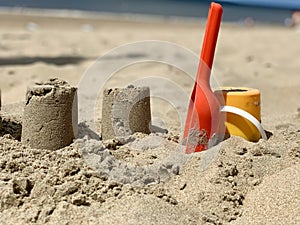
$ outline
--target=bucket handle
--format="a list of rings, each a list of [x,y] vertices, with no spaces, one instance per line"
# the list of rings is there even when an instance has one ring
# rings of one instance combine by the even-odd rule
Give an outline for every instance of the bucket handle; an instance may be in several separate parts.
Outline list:
[[[220,112],[227,112],[235,114],[240,116],[246,119],[252,123],[258,130],[260,132],[261,136],[264,140],[267,140],[267,136],[261,124],[254,116],[247,112],[239,108],[231,106],[221,106]]]

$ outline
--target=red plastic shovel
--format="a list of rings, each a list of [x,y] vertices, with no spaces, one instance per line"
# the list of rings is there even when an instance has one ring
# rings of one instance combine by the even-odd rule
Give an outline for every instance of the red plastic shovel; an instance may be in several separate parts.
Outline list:
[[[186,153],[198,152],[206,149],[213,145],[215,135],[217,134],[220,120],[220,105],[213,92],[210,86],[210,72],[212,67],[216,44],[223,11],[222,6],[219,4],[212,2],[209,11],[205,34],[202,47],[201,57],[198,68],[196,79],[190,100],[186,121],[183,139],[184,143],[186,143]]]

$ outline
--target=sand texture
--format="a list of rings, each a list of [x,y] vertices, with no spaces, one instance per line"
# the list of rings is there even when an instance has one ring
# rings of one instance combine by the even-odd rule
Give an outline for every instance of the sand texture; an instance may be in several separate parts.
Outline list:
[[[22,121],[22,143],[36,149],[45,149],[56,150],[62,148],[71,144],[76,135],[73,128],[73,122],[77,125],[77,119],[73,120],[73,114],[77,115],[77,108],[72,113],[74,99],[76,95],[76,88],[71,87],[64,81],[56,79],[50,79],[49,81],[42,83],[36,83],[31,87],[28,88],[26,95],[24,110]]]
[[[130,86],[122,89],[108,89],[104,90],[102,105],[101,130],[101,135],[103,140],[113,139],[130,135],[136,132],[140,132],[148,134],[150,133],[151,116],[150,101],[150,92],[149,87],[137,88],[139,87]]]
[[[184,154],[185,148],[180,144],[182,127],[190,93],[194,84],[193,78],[176,65],[184,65],[187,70],[195,73],[197,65],[178,49],[164,45],[142,45],[126,53],[104,56],[104,64],[94,64],[95,60],[115,47],[136,41],[155,40],[170,42],[183,46],[198,55],[200,51],[205,24],[197,21],[133,21],[108,18],[69,18],[45,16],[12,15],[1,12],[0,17],[0,83],[1,87],[0,136],[0,224],[160,224],[164,225],[175,224],[299,224],[300,142],[300,121],[299,32],[291,28],[263,25],[246,27],[235,24],[222,24],[212,76],[221,86],[238,86],[256,88],[261,91],[261,123],[268,132],[269,139],[253,143],[238,137],[230,137],[208,151],[192,154]],[[60,78],[79,90],[79,116],[78,137],[71,144],[57,150],[37,149],[21,142],[22,129],[29,128],[23,121],[27,87],[34,82],[42,82],[51,78]],[[102,97],[104,89],[126,87],[131,84],[150,87],[152,134],[135,133],[120,139],[101,140]],[[110,79],[103,81],[100,75],[111,71],[110,65],[124,64],[134,59],[141,63],[128,65],[114,72]],[[174,60],[175,66],[145,60],[156,57],[163,61]],[[82,89],[82,81],[91,73],[99,75],[85,80],[86,89]],[[100,91],[92,88],[100,82],[104,83]],[[97,117],[92,125],[92,115]]]

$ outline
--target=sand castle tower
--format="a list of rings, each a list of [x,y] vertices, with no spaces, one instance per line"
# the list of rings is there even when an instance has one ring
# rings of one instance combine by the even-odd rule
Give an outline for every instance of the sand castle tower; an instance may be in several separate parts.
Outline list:
[[[22,126],[22,143],[28,145],[33,148],[55,150],[66,146],[72,143],[77,134],[77,101],[76,88],[72,87],[66,82],[55,78],[41,83],[36,83],[27,89],[25,105]]]
[[[122,137],[128,136],[136,132],[140,132],[149,134],[150,132],[151,117],[150,102],[150,91],[149,87],[135,87],[131,85],[125,88],[106,89],[104,90],[102,108],[102,121],[101,125],[102,139],[105,140]]]

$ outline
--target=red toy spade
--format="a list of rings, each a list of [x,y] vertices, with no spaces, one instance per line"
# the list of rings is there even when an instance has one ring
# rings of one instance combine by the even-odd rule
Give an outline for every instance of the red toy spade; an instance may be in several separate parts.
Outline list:
[[[220,117],[220,105],[213,92],[210,86],[210,72],[212,67],[216,44],[223,11],[222,6],[219,4],[212,2],[209,11],[205,34],[202,47],[201,57],[198,68],[196,79],[190,100],[186,121],[183,139],[183,141],[186,145],[186,153],[198,152],[206,149],[213,145],[219,131]]]

